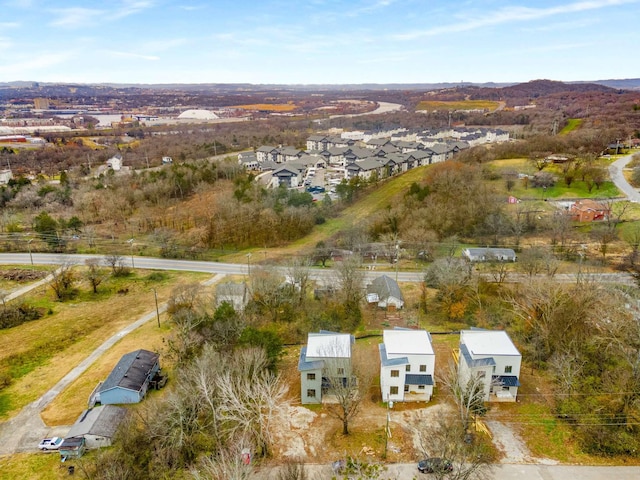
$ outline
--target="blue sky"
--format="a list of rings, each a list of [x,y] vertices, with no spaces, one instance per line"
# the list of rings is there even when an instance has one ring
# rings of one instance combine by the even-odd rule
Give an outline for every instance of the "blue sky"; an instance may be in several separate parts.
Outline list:
[[[274,83],[297,84],[480,82],[518,82],[544,78],[566,81],[640,77],[638,54],[640,42],[640,0],[479,0],[467,1],[445,0],[125,0],[0,0],[0,81],[156,83]]]

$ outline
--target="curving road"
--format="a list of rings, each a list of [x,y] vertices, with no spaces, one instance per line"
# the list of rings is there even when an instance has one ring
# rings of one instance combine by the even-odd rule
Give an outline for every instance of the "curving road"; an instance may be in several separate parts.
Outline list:
[[[622,157],[614,162],[609,167],[609,172],[612,180],[618,189],[625,193],[629,202],[640,203],[640,194],[637,189],[636,189],[630,185],[624,176],[623,171],[627,164],[632,160],[633,154]]]

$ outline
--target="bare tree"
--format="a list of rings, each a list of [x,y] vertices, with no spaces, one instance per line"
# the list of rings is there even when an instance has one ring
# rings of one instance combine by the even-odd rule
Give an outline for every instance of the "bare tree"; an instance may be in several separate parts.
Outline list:
[[[93,294],[97,293],[97,289],[104,279],[104,275],[100,270],[100,264],[99,259],[91,258],[84,261],[87,268],[85,273],[85,277],[90,284],[93,290]]]
[[[460,375],[459,366],[450,362],[448,370],[444,375],[439,378],[439,382],[450,391],[458,409],[460,423],[466,432],[469,427],[472,416],[484,414],[486,410],[484,405],[485,397],[485,385],[484,378],[477,375],[471,374],[465,377]]]
[[[244,463],[241,456],[237,453],[226,449],[221,451],[215,456],[207,456],[202,458],[197,466],[191,467],[189,472],[195,480],[247,480],[255,478],[255,472],[253,467]]]
[[[373,363],[358,352],[351,349],[347,352],[347,347],[337,343],[328,345],[323,353],[324,360],[323,377],[323,395],[329,395],[334,400],[327,403],[327,410],[330,415],[342,422],[342,435],[349,435],[349,425],[359,412],[362,401],[371,386],[371,382],[375,374],[371,369]]]
[[[75,272],[73,271],[74,263],[65,259],[56,270],[51,273],[52,278],[50,284],[58,300],[63,300],[73,294],[73,288],[77,279]]]
[[[118,254],[109,254],[104,257],[104,263],[112,269],[112,276],[118,277],[127,276],[130,272],[129,268],[126,265],[124,257]]]
[[[284,283],[284,278],[278,271],[272,268],[262,267],[252,268],[250,282],[251,300],[259,310],[268,314],[271,321],[276,321],[282,308],[285,303],[291,302],[292,292],[292,288]]]
[[[310,278],[310,269],[311,263],[309,259],[305,257],[295,257],[290,263],[287,269],[287,273],[293,284],[294,288],[297,292],[297,298],[296,302],[298,306],[303,306],[304,304],[309,286]]]
[[[360,260],[355,256],[351,255],[336,264],[336,280],[339,287],[341,302],[350,309],[359,310],[359,305],[363,295],[364,273],[360,268],[361,264]]]
[[[283,466],[281,466],[276,477],[276,480],[309,480],[309,477],[306,471],[303,459],[291,459],[287,461],[286,460]]]
[[[445,478],[456,480],[467,480],[474,479],[483,480],[492,478],[491,456],[490,455],[491,449],[483,439],[473,438],[469,441],[467,431],[461,423],[446,416],[442,416],[432,423],[423,423],[418,427],[417,432],[422,452],[425,457],[438,457],[451,462],[452,470],[437,469],[432,473],[433,477],[439,480]]]

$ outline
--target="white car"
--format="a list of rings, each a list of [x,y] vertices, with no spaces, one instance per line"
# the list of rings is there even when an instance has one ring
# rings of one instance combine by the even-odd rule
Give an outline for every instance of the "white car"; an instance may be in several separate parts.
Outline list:
[[[61,437],[54,437],[50,438],[45,438],[39,443],[38,448],[44,451],[49,450],[58,450],[60,446],[64,439]]]

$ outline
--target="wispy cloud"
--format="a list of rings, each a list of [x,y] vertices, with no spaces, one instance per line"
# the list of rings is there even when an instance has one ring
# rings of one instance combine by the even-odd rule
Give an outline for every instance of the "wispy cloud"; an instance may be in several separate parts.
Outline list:
[[[5,74],[11,74],[15,79],[24,75],[28,75],[33,71],[35,72],[40,71],[42,72],[51,67],[59,65],[71,60],[74,53],[70,52],[59,53],[49,52],[35,57],[31,57],[26,61],[11,63],[13,62],[0,62],[0,75]]]
[[[17,28],[20,26],[20,23],[16,22],[0,22],[0,29],[4,29]]]
[[[52,13],[58,17],[50,23],[53,26],[71,28],[76,28],[94,25],[99,20],[116,20],[130,16],[152,7],[154,3],[146,0],[138,1],[125,0],[115,5],[110,5],[113,7],[111,10],[76,7],[57,9],[53,9]]]
[[[34,5],[34,1],[32,0],[10,0],[3,2],[3,5],[8,7],[21,8],[26,9],[30,8]]]
[[[519,48],[517,53],[538,53],[556,51],[562,51],[575,49],[580,48],[590,47],[594,45],[594,42],[584,42],[580,43],[574,43],[554,44],[542,46],[538,46],[527,48]]]
[[[395,3],[398,0],[377,0],[375,1],[355,9],[348,11],[344,12],[344,16],[351,17],[360,16],[360,15],[373,13],[380,10],[388,7]]]
[[[414,40],[419,38],[468,31],[486,27],[509,23],[529,21],[560,15],[576,13],[633,3],[638,3],[638,0],[593,0],[589,1],[582,1],[545,8],[536,8],[515,6],[505,7],[486,15],[462,20],[457,23],[395,35],[392,37],[400,40]]]
[[[194,11],[204,9],[206,8],[206,5],[181,5],[177,8],[188,11]]]
[[[56,9],[51,12],[58,17],[50,23],[51,25],[61,27],[76,28],[93,24],[96,19],[104,16],[105,12],[103,10],[83,8],[81,7],[71,7],[73,8],[60,9]]]
[[[141,47],[143,50],[156,52],[161,51],[166,51],[175,48],[183,46],[189,43],[189,40],[185,38],[175,38],[173,39],[151,40],[143,43]]]
[[[140,54],[131,52],[127,52],[107,50],[104,53],[113,57],[120,58],[128,58],[145,60],[150,61],[156,61],[160,59],[160,56]]]
[[[154,4],[152,1],[140,0],[126,0],[121,3],[121,5],[116,7],[114,12],[111,13],[110,18],[115,19],[123,18],[129,16],[133,15],[150,8],[154,6]]]

